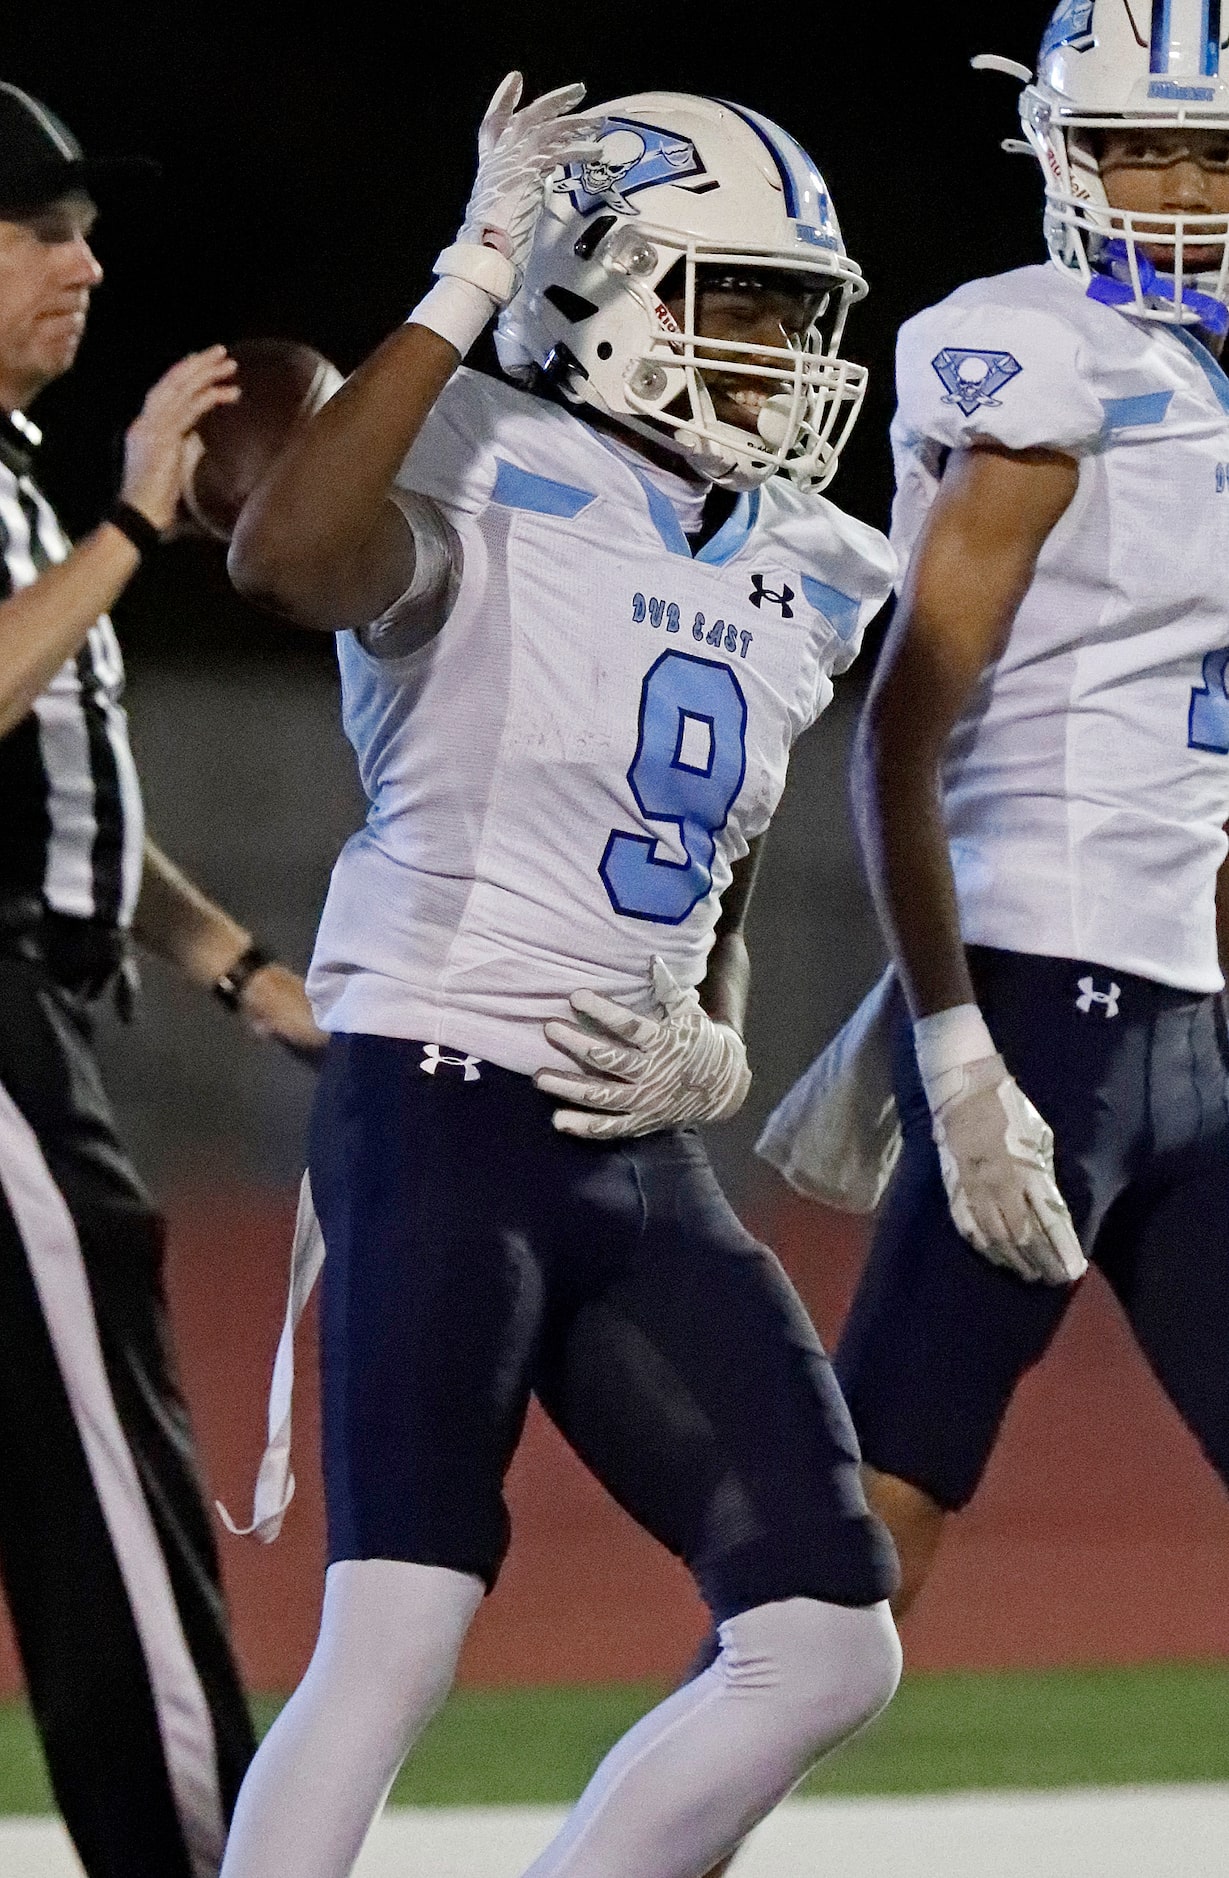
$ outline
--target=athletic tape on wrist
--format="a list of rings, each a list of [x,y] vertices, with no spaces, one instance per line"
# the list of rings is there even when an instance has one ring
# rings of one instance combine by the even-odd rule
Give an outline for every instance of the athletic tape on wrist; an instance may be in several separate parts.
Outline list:
[[[408,316],[408,323],[426,327],[450,344],[464,358],[499,309],[490,294],[465,279],[443,278],[434,285]]]
[[[913,1028],[918,1067],[932,1110],[951,1094],[953,1074],[969,1064],[995,1056],[998,1050],[977,1004],[967,1003],[916,1019]]]
[[[449,278],[467,281],[490,296],[497,306],[504,306],[515,294],[517,286],[517,271],[512,261],[495,246],[469,241],[460,241],[443,250],[434,263],[433,271],[437,278]]]

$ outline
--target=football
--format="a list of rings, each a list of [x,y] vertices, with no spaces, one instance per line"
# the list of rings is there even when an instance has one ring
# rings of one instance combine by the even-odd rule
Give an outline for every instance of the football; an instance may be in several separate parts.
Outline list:
[[[322,354],[307,344],[279,338],[262,337],[240,340],[228,348],[238,367],[235,379],[242,395],[235,403],[219,406],[205,414],[197,428],[203,449],[184,487],[183,504],[192,523],[215,539],[229,541],[245,501],[298,425],[312,415],[342,383],[341,374]]]

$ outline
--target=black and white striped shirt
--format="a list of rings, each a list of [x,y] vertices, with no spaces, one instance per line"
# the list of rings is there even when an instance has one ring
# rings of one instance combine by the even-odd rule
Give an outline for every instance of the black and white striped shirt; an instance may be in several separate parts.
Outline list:
[[[110,618],[101,615],[79,653],[65,662],[24,719],[0,741],[0,898],[39,896],[53,912],[117,927],[129,926],[139,891],[144,830],[140,792],[121,700],[124,683],[122,658]],[[40,433],[27,421],[0,414],[0,599],[34,582],[47,566],[65,559],[70,549],[52,510],[31,479],[32,455]]]

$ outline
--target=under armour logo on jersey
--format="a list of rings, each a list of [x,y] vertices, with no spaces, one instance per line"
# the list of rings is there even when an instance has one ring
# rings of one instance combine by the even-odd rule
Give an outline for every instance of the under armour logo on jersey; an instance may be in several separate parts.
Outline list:
[[[612,118],[603,120],[599,130],[600,154],[580,164],[569,165],[555,190],[570,195],[579,213],[586,216],[603,206],[632,217],[640,213],[628,198],[634,193],[657,184],[673,183],[704,174],[704,165],[691,139],[630,120]]]
[[[967,416],[982,406],[995,406],[1000,402],[995,395],[1023,370],[1019,363],[1010,353],[985,350],[948,348],[941,351],[931,362],[948,394],[942,401],[947,404],[958,404]]]
[[[758,609],[767,601],[780,608],[783,619],[792,619],[794,615],[791,603],[795,597],[795,591],[786,584],[780,591],[768,590],[764,584],[764,577],[758,573],[752,575],[752,592],[749,597],[750,603]]]
[[[1078,981],[1080,995],[1076,1001],[1076,1006],[1081,1012],[1088,1014],[1095,1004],[1103,1007],[1104,1016],[1107,1020],[1116,1017],[1119,1013],[1119,1001],[1121,994],[1121,988],[1116,982],[1111,981],[1108,991],[1097,991],[1092,976],[1085,976]]]
[[[471,1055],[446,1052],[437,1044],[426,1044],[419,1067],[423,1073],[434,1076],[442,1065],[447,1069],[463,1069],[463,1080],[467,1082],[479,1080],[481,1059]]]

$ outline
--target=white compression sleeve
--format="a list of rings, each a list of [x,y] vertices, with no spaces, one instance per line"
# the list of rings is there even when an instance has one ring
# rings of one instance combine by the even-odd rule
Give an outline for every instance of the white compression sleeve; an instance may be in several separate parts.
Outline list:
[[[525,1876],[534,1878],[701,1878],[785,1796],[823,1753],[842,1742],[886,1706],[897,1686],[901,1664],[900,1644],[886,1603],[858,1610],[798,1597],[743,1613],[720,1626],[721,1655],[710,1668],[647,1715],[609,1752],[559,1834]]]
[[[459,590],[464,558],[462,545],[454,527],[434,501],[420,494],[394,485],[388,499],[400,513],[414,542],[414,575],[409,587],[376,620],[359,628],[356,636],[366,652],[378,658],[401,658],[417,650],[440,630],[449,617]]]
[[[306,1675],[263,1743],[243,1783],[222,1868],[222,1878],[347,1878],[404,1756],[449,1692],[460,1647],[484,1593],[479,1579],[447,1569],[382,1560],[338,1562],[328,1570],[319,1639]]]

